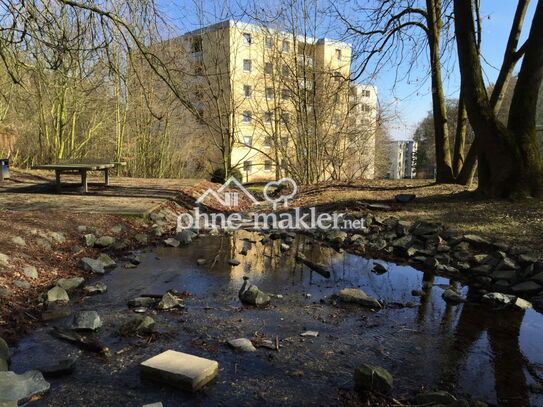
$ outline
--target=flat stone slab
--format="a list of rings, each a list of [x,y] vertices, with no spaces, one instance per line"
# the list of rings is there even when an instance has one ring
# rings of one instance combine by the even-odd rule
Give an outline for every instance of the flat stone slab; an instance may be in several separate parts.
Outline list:
[[[189,390],[196,391],[200,389],[215,378],[218,373],[218,362],[211,360],[188,354],[171,350],[168,350],[141,363],[141,373],[143,377],[152,380],[169,384],[176,387]]]
[[[47,392],[50,388],[50,384],[44,380],[42,373],[36,370],[32,370],[20,375],[13,372],[0,372],[0,402],[9,402],[14,401],[22,403],[28,400],[34,396],[41,395]]]

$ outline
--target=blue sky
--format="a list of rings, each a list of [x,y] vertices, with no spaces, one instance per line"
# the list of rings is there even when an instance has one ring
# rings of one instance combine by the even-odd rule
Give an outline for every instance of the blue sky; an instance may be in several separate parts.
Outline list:
[[[431,107],[430,83],[427,75],[426,52],[421,64],[417,66],[409,81],[405,80],[395,81],[396,70],[399,66],[392,66],[387,69],[381,69],[378,74],[371,82],[379,88],[379,97],[381,105],[386,108],[391,119],[388,125],[392,138],[403,139],[411,138],[418,122],[425,117]],[[202,20],[211,23],[223,20],[227,16],[250,21],[250,18],[243,16],[244,10],[255,6],[272,10],[274,6],[274,0],[263,2],[256,1],[252,4],[247,0],[232,1],[196,0],[189,1],[173,0],[159,0],[160,5],[177,32],[182,33],[199,27]],[[481,0],[481,13],[483,20],[482,52],[485,60],[484,72],[489,84],[495,80],[502,62],[504,49],[517,4],[517,0]],[[456,60],[456,50],[453,51],[449,66],[444,72],[445,96],[456,99],[459,89],[459,78]],[[344,28],[339,23],[330,20],[322,12],[321,23],[327,37],[340,39]],[[522,40],[526,38],[535,8],[536,2],[532,0],[526,18]],[[326,7],[327,0],[308,0],[317,2],[319,8]],[[399,65],[401,71],[409,68],[406,61],[405,66]],[[349,7],[349,0],[343,0],[343,5]],[[360,81],[369,82],[363,76]]]

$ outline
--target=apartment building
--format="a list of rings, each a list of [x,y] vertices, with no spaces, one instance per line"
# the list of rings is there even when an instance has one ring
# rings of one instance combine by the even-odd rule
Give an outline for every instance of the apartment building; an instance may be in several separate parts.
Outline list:
[[[220,152],[215,161],[231,156],[231,166],[242,171],[244,182],[266,181],[291,175],[317,176],[320,180],[329,177],[373,177],[374,167],[376,106],[377,96],[375,88],[361,85],[354,85],[350,82],[351,44],[323,38],[310,38],[270,28],[232,20],[229,20],[184,34],[180,39],[189,62],[187,67],[194,75],[189,89],[200,127],[195,130],[208,134],[211,148]]]
[[[418,146],[417,142],[410,140],[405,141],[397,141],[393,142],[391,150],[391,170],[389,174],[389,179],[413,179],[416,175],[416,155]]]

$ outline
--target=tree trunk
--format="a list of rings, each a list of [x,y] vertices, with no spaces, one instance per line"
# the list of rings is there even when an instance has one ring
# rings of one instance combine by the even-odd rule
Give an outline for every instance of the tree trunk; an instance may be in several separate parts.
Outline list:
[[[477,48],[471,0],[454,0],[455,26],[462,85],[468,116],[475,133],[478,149],[479,191],[489,197],[519,197],[543,195],[543,167],[535,133],[535,108],[537,101],[537,94],[543,74],[543,44],[540,40],[543,36],[543,0],[538,2],[526,48],[524,59],[519,75],[519,82],[515,89],[509,120],[510,127],[506,128],[497,118],[489,99],[483,79],[479,53]]]
[[[448,120],[442,81],[440,58],[441,12],[441,0],[427,0],[427,14],[428,38],[430,51],[431,67],[432,95],[434,121],[436,158],[436,181],[439,183],[453,183],[454,179],[451,161],[450,145],[448,127]]]
[[[464,165],[464,159],[467,128],[467,113],[465,108],[464,97],[461,91],[460,94],[458,103],[457,124],[456,129],[455,144],[453,162],[453,170],[454,176],[456,179],[459,175]]]

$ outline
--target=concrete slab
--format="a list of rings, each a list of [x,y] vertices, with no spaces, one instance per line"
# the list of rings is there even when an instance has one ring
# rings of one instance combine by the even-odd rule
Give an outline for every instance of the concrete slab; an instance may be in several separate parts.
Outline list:
[[[169,384],[173,386],[193,391],[197,391],[215,378],[218,373],[218,362],[185,353],[168,350],[141,363],[141,373],[144,378]]]

